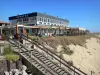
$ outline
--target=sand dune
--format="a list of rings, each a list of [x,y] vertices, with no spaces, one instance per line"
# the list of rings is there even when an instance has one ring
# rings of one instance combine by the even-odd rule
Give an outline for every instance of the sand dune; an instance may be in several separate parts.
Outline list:
[[[64,59],[68,61],[68,60],[72,60],[74,64],[77,68],[79,68],[83,71],[90,75],[92,70],[94,73],[93,75],[100,75],[100,41],[96,38],[90,38],[92,39],[87,39],[86,42],[87,42],[84,47],[77,45],[72,45],[74,44],[69,45],[69,48],[74,51],[74,54],[70,55],[71,56],[64,54],[63,55]],[[58,53],[61,49],[60,47],[62,46],[58,46],[57,51],[58,49]]]

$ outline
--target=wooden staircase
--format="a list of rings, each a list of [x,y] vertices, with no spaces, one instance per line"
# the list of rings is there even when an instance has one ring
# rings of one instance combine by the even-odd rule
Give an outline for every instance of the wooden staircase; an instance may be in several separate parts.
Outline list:
[[[43,45],[37,41],[32,41],[32,39],[24,35],[21,36],[23,36],[23,40],[25,40],[29,42],[33,45],[37,46],[40,50],[44,52],[49,56],[56,60],[56,61],[60,62],[62,66],[60,66],[54,62],[49,58],[45,55],[44,55],[39,51],[36,49],[29,49],[21,43],[19,41],[13,40],[12,39],[8,37],[7,40],[8,41],[10,41],[8,42],[14,46],[11,47],[13,47],[15,51],[16,51],[20,54],[26,59],[40,71],[45,75],[88,75],[82,71],[74,66],[71,66],[71,68],[68,64],[68,62],[63,59],[62,59],[56,54],[49,49],[47,48]]]

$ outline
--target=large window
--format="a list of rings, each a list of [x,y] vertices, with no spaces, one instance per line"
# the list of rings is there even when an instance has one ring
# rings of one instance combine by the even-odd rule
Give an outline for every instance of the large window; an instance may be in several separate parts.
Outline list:
[[[39,24],[42,24],[42,22],[39,22]]]
[[[24,18],[23,21],[28,21],[28,18]]]
[[[36,17],[34,17],[34,20],[36,20]]]
[[[42,23],[44,21],[42,16]]]
[[[32,20],[36,20],[36,17],[32,17]]]
[[[46,23],[43,24],[46,25]]]
[[[47,22],[50,22],[50,19],[48,17]]]
[[[31,16],[30,21],[32,21],[36,20],[36,17],[32,17]]]
[[[19,19],[19,22],[22,22],[22,19]]]
[[[42,17],[41,16],[39,21],[42,21]]]
[[[1,27],[3,25],[1,24],[0,24]]]
[[[47,20],[48,19],[44,18],[44,22],[47,22]]]

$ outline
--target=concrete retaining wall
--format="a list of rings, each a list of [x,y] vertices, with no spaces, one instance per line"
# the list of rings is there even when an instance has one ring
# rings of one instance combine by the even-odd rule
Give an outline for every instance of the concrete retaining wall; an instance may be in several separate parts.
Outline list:
[[[22,62],[26,67],[27,65],[27,68],[31,69],[33,73],[31,74],[36,75],[45,75],[43,73],[38,70],[35,66],[31,65],[31,63],[23,57],[22,58]]]

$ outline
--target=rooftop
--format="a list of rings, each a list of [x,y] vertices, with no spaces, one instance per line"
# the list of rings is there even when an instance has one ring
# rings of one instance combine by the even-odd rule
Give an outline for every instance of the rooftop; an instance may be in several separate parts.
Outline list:
[[[22,18],[27,17],[38,16],[36,15],[40,16],[43,16],[55,19],[61,20],[69,22],[69,20],[61,18],[57,16],[53,16],[45,13],[34,12],[30,13],[18,15],[13,16],[9,17],[9,20],[21,18],[20,17]]]
[[[3,22],[5,21],[0,20],[0,23],[5,24],[10,24],[7,22]]]

